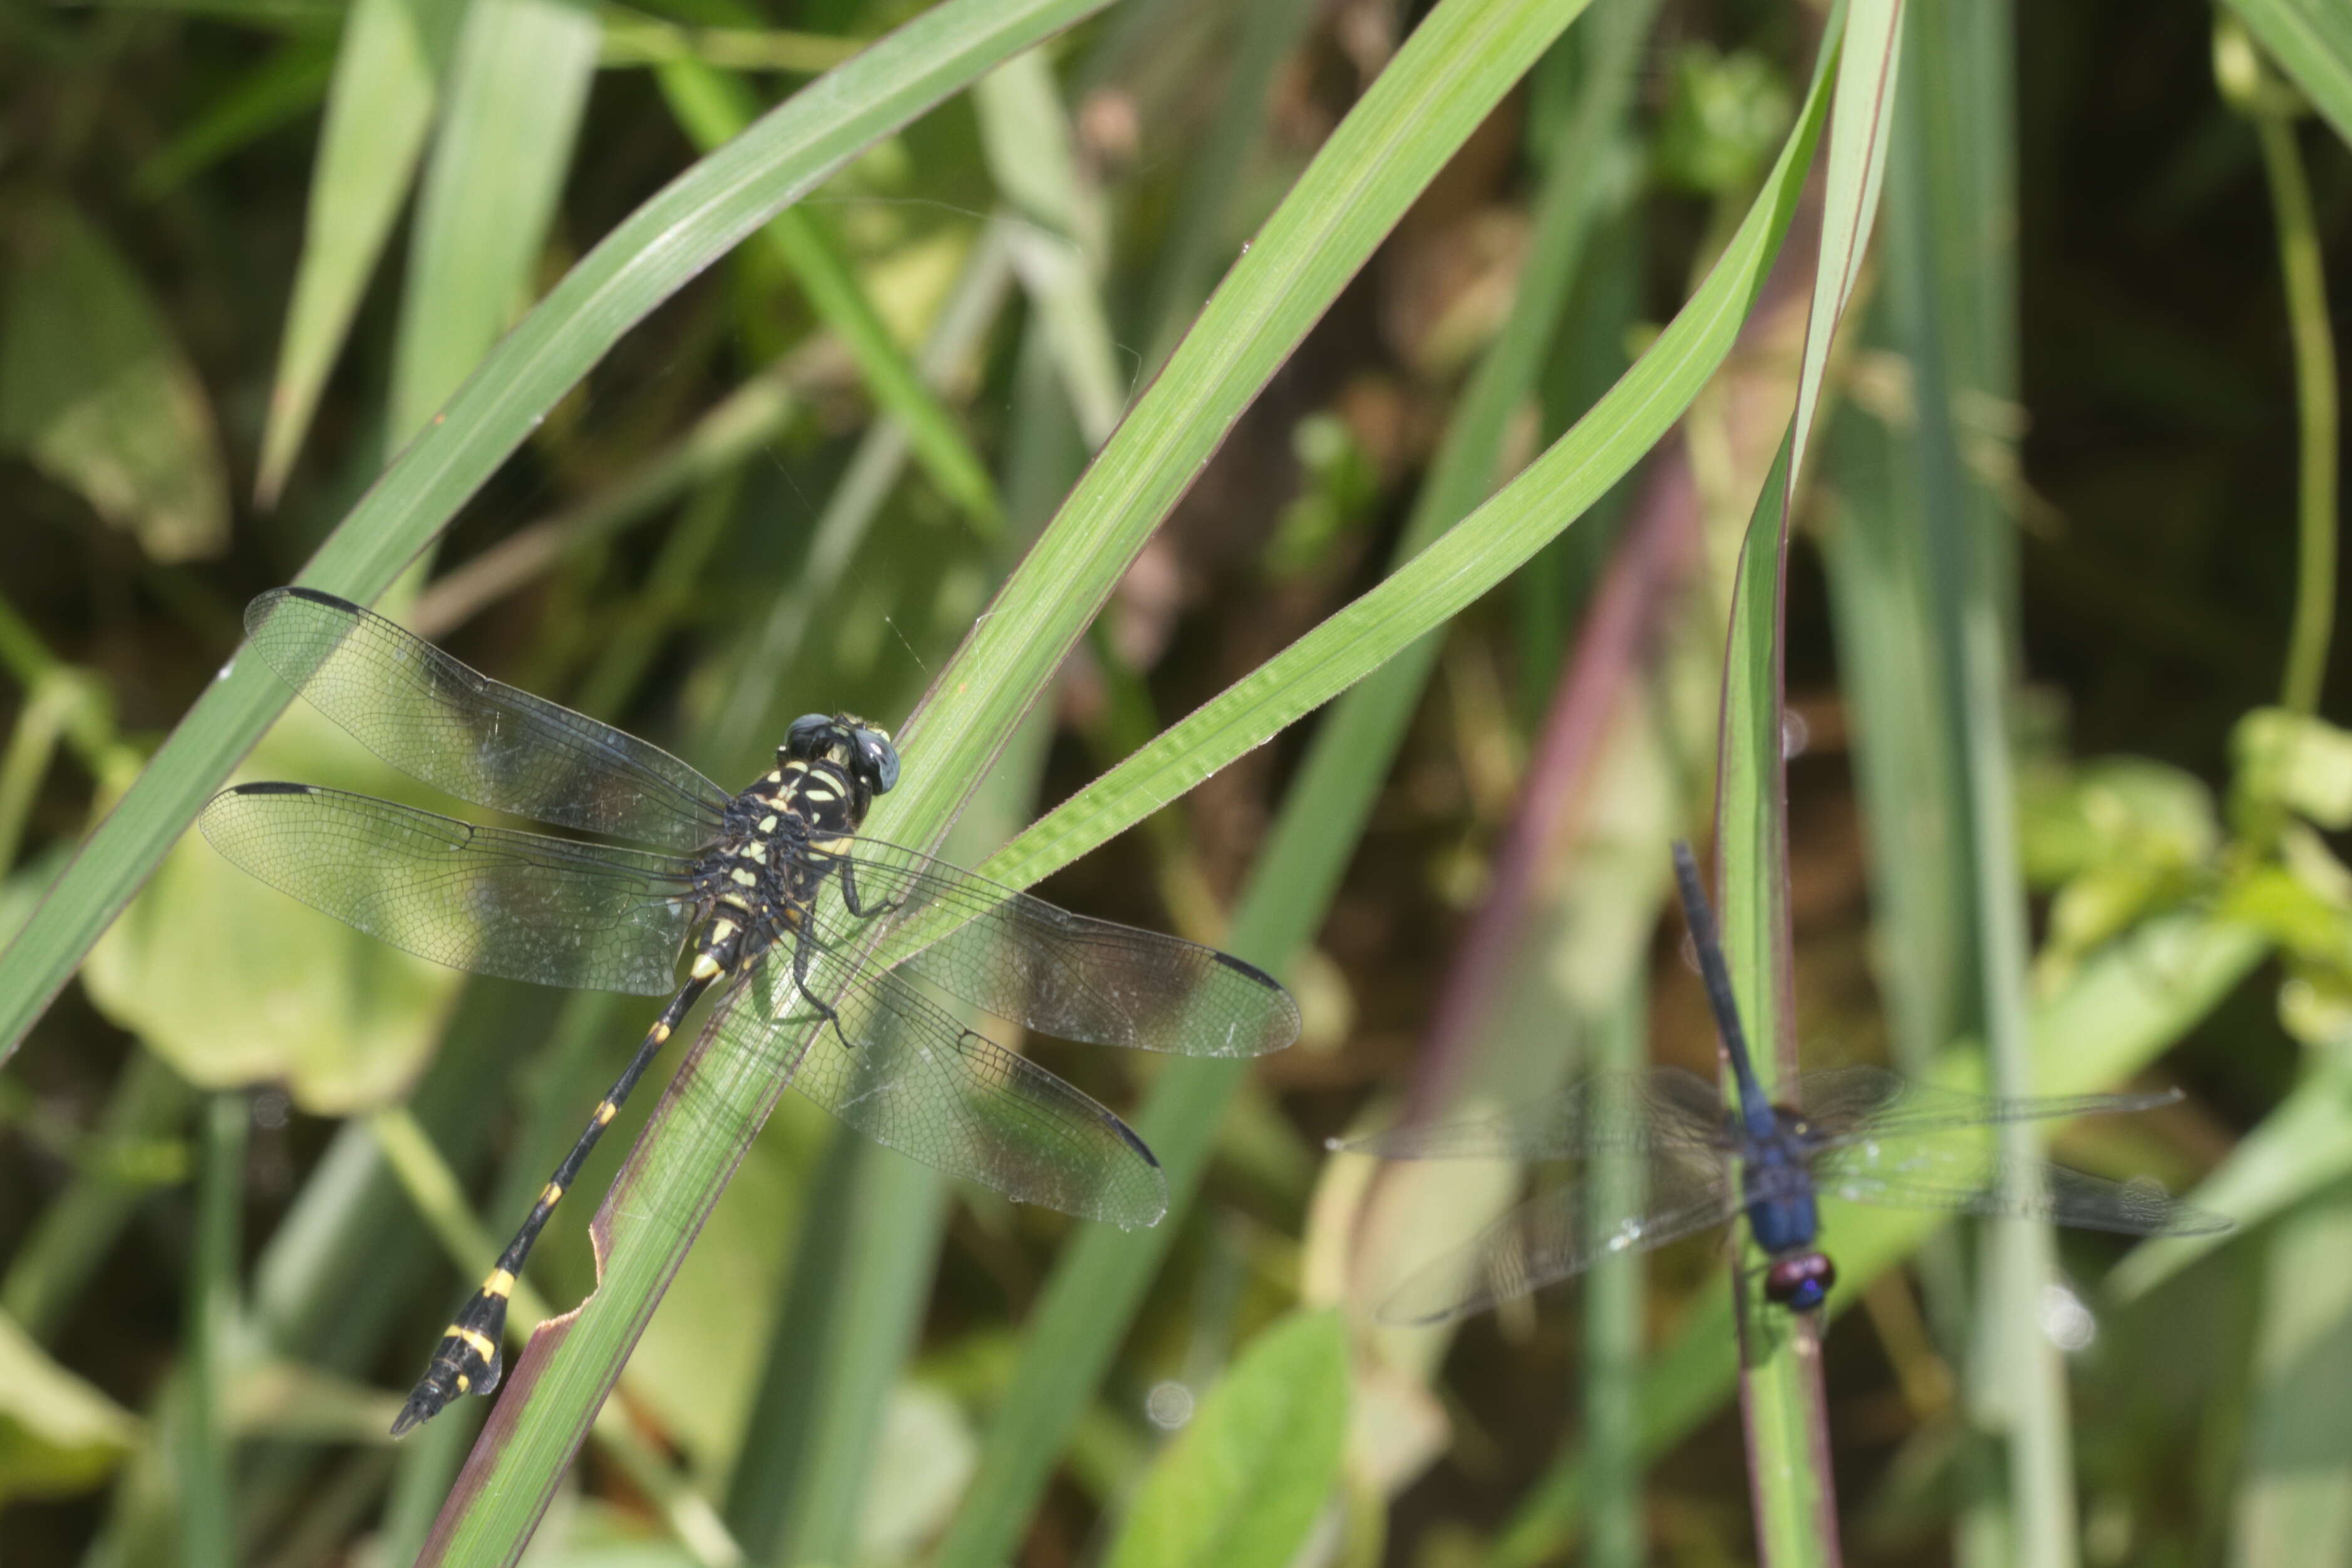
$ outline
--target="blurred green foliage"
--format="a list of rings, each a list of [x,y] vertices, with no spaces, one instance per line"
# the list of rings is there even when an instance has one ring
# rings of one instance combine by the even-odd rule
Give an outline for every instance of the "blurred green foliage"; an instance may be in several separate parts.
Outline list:
[[[1160,1230],[1122,1237],[948,1184],[783,1100],[633,1101],[580,1183],[603,1191],[649,1125],[648,1157],[703,1159],[712,1204],[636,1187],[598,1235],[567,1205],[528,1282],[555,1310],[654,1313],[603,1416],[536,1422],[488,1457],[554,1489],[533,1562],[1506,1563],[1741,1561],[1818,1495],[1851,1563],[2332,1563],[2352,1552],[2352,751],[2332,608],[2332,340],[2352,237],[2352,22],[2321,0],[2047,7],[1955,0],[1852,7],[1907,31],[1883,136],[1886,205],[1832,353],[1802,358],[1813,265],[1853,237],[1861,176],[1800,205],[1808,81],[1849,11],[1781,0],[918,2],[147,0],[8,13],[0,136],[0,909],[10,1017],[40,1021],[0,1078],[0,1534],[12,1563],[411,1562],[459,1474],[479,1409],[384,1445],[384,1407],[644,1027],[635,1004],[466,979],[416,963],[250,882],[170,826],[259,731],[263,701],[228,665],[245,598],[323,558],[481,667],[668,744],[724,782],[751,775],[800,710],[917,714],[907,821],[1019,878],[1068,904],[1230,944],[1302,992],[1309,1038],[1253,1070],[1033,1047],[1155,1141],[1176,1199]],[[1993,1249],[1910,1215],[1832,1214],[1842,1279],[1814,1429],[1809,1368],[1784,1368],[1780,1436],[1743,1429],[1725,1258],[1693,1247],[1459,1330],[1374,1330],[1353,1310],[1515,1195],[1518,1173],[1323,1161],[1322,1138],[1384,1117],[1496,1103],[1641,1054],[1705,1068],[1705,1016],[1659,921],[1666,840],[1711,818],[1728,635],[1736,668],[1729,806],[1788,837],[1730,855],[1759,971],[1787,963],[1786,1039],[1807,1063],[1879,1056],[1962,1083],[2023,1071],[2042,1092],[2179,1083],[2183,1106],[2059,1141],[2072,1163],[2194,1184],[2241,1232],[2146,1247],[2061,1237],[2043,1300],[2079,1305],[2096,1335],[2061,1358]],[[1785,594],[1731,573],[1809,363]],[[243,768],[397,796],[407,787],[298,708]],[[118,803],[117,837],[37,902]]]

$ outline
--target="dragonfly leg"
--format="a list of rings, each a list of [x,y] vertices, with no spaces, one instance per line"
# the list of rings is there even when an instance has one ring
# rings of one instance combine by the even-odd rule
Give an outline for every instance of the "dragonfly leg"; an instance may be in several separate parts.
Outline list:
[[[906,900],[880,901],[871,906],[862,906],[856,884],[854,861],[845,856],[835,862],[845,904],[854,917],[863,920],[894,912],[904,906]]]
[[[693,974],[653,1024],[616,1082],[598,1104],[587,1125],[482,1283],[451,1322],[390,1430],[397,1437],[435,1415],[452,1400],[466,1394],[488,1394],[495,1390],[502,1376],[501,1343],[509,1300],[530,1248],[602,1135],[661,1048],[701,994],[725,969],[708,956],[698,959]]]
[[[804,921],[793,922],[793,949],[792,965],[795,987],[805,1001],[833,1029],[845,1051],[855,1049],[841,1027],[837,1009],[814,994],[808,984],[810,954],[814,946],[814,939]],[[845,862],[842,868],[845,876],[847,869]]]

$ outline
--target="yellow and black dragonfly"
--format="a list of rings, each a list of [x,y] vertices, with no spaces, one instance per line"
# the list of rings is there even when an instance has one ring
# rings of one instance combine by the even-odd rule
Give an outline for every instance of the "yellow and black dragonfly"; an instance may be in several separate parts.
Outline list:
[[[633,847],[484,826],[373,797],[292,783],[244,784],[216,795],[199,820],[213,846],[258,879],[387,942],[454,968],[539,984],[670,997],[486,1280],[450,1326],[393,1429],[404,1433],[457,1395],[497,1387],[506,1303],[529,1249],[619,1106],[698,998],[719,993],[704,1030],[718,1047],[773,1054],[793,1088],[868,1138],[1016,1198],[1128,1227],[1155,1224],[1166,1208],[1166,1182],[1151,1152],[1117,1116],[1061,1079],[958,1021],[955,1002],[1055,1037],[1196,1056],[1238,1058],[1280,1049],[1297,1037],[1300,1016],[1288,993],[1260,969],[1204,945],[1071,913],[917,852],[858,836],[873,799],[897,784],[900,761],[887,731],[848,714],[809,714],[792,723],[772,770],[734,795],[657,746],[490,679],[362,606],[310,589],[266,592],[247,612],[249,648],[319,710],[392,765],[464,801],[565,828],[635,841]]]

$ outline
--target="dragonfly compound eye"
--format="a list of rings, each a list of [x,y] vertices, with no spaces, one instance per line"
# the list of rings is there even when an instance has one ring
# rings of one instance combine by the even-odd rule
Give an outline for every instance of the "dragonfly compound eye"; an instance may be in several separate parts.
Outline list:
[[[830,716],[821,713],[809,713],[797,718],[789,728],[784,750],[793,757],[806,760],[821,751],[827,732],[833,728],[834,721]]]
[[[1822,1306],[1835,1279],[1835,1268],[1827,1255],[1814,1252],[1776,1259],[1767,1268],[1764,1291],[1769,1300],[1798,1311],[1811,1311]]]
[[[856,732],[859,760],[877,794],[890,792],[898,780],[900,770],[899,757],[884,731],[861,728]]]

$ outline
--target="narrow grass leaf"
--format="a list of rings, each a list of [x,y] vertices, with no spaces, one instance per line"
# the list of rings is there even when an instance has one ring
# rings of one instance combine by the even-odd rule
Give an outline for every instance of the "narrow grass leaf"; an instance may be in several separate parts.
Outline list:
[[[778,214],[763,232],[765,239],[793,274],[815,314],[843,341],[876,403],[902,428],[919,461],[946,497],[984,531],[992,533],[1003,519],[992,479],[955,420],[893,338],[825,226],[812,212],[795,206]],[[706,153],[739,134],[756,116],[757,101],[742,80],[698,60],[682,59],[661,66],[656,75],[673,113]]]
[[[937,1559],[938,1568],[987,1568],[1008,1558],[1070,1432],[1100,1379],[1167,1247],[1173,1225],[1166,1220],[1155,1230],[1128,1236],[1090,1229],[1066,1252],[1031,1317],[1013,1384],[991,1430],[969,1497]],[[1234,916],[1225,944],[1238,954],[1279,974],[1317,930],[1393,760],[1433,655],[1433,646],[1381,666],[1318,726]],[[1169,1173],[1171,1218],[1181,1214],[1201,1174],[1215,1121],[1242,1079],[1233,1063],[1171,1062],[1136,1123]],[[1771,242],[1747,251],[1737,236],[1721,266],[1676,322],[1728,310],[1719,343],[1674,405],[1675,414],[1721,357],[1775,250],[1828,98],[1819,80],[1806,118],[1750,215]],[[1492,453],[1481,458],[1486,432],[1466,428],[1445,442],[1445,504],[1466,507],[1491,479]],[[1035,827],[990,865],[991,875],[1037,878],[1100,840],[1062,846],[1061,858],[1034,854]],[[1400,572],[1420,566],[1448,514],[1436,503],[1417,510],[1399,552],[1419,554]],[[1107,837],[1193,781],[1155,795],[1147,788],[1091,828]],[[1472,395],[1507,407],[1507,376],[1496,370],[1498,385]],[[1145,750],[1163,770],[1184,752],[1158,742]],[[1618,421],[1656,392],[1648,386],[1614,407]],[[1397,637],[1395,647],[1409,647],[1430,626]],[[1131,761],[1100,782],[1135,776]]]
[[[529,303],[540,256],[560,197],[595,66],[600,32],[594,10],[583,0],[469,0],[418,200],[394,352],[388,423],[390,446],[405,443],[450,395]]]
[[[462,0],[354,0],[341,37],[312,173],[304,234],[260,451],[256,489],[263,506],[274,504],[299,451],[324,385],[411,184],[463,7]]]
[[[1034,52],[1010,62],[977,85],[974,97],[988,167],[1014,220],[1007,229],[1013,265],[1046,325],[1047,339],[1088,449],[1098,447],[1108,437],[1127,402],[1127,379],[1103,304],[1099,280],[1107,264],[1105,222],[1098,198],[1080,173],[1073,132],[1051,68],[1043,53]]]
[[[1827,107],[1827,74],[1818,77],[1795,131],[1745,218],[1705,281],[1628,374],[1571,429],[1506,487],[1383,581],[1043,818],[986,867],[989,875],[1021,887],[1097,847],[1372,672],[1508,575],[1600,498],[1670,428],[1726,355],[1775,257]]]
[[[750,131],[671,181],[599,243],[499,345],[448,405],[376,483],[311,561],[302,581],[364,602],[378,594],[623,334],[699,272],[866,147],[1009,57],[1097,9],[1107,0],[947,0],[762,117]],[[290,694],[257,661],[247,660],[208,689],[52,888],[31,922],[0,957],[0,1041],[12,1052],[94,941]]]
[[[2110,1276],[2107,1288],[2118,1300],[2135,1300],[2218,1248],[2244,1240],[2246,1232],[2352,1175],[2352,1087],[2332,1063],[2320,1064],[2231,1149],[2227,1159],[2192,1194],[2198,1205],[2233,1216],[2240,1227],[2234,1232],[2145,1240]]]
[[[1126,1522],[1108,1556],[1108,1568],[1282,1568],[1292,1561],[1338,1482],[1349,1404],[1347,1328],[1337,1310],[1300,1312],[1259,1334],[1238,1357],[1145,1478]]]
[[[153,200],[264,136],[302,117],[323,100],[333,70],[336,51],[334,39],[321,36],[293,38],[261,64],[220,91],[193,121],[140,165],[131,184],[138,195]]]
[[[1796,1070],[1792,932],[1790,924],[1784,724],[1786,553],[1796,489],[1834,335],[1858,279],[1876,213],[1899,62],[1902,0],[1853,0],[1844,15],[1826,173],[1819,256],[1790,430],[1765,483],[1742,550],[1727,648],[1717,810],[1726,952],[1764,1087]],[[1731,1288],[1742,1300],[1743,1402],[1759,1556],[1766,1563],[1837,1563],[1842,1555],[1815,1320],[1777,1317],[1740,1269]]]
[[[1496,0],[1445,0],[1422,25],[1329,141],[1164,372],[1107,447],[938,682],[934,700],[902,730],[905,775],[871,820],[875,837],[919,845],[932,844],[1154,527],[1246,405],[1421,189],[1580,8],[1581,0],[1528,5]],[[500,1558],[520,1548],[578,1439],[749,1139],[784,1089],[788,1073],[759,1051],[694,1054],[597,1217],[604,1268],[597,1294],[526,1353],[436,1532],[428,1557]],[[1166,1081],[1190,1080],[1215,1104],[1240,1069],[1231,1063],[1175,1063]]]

